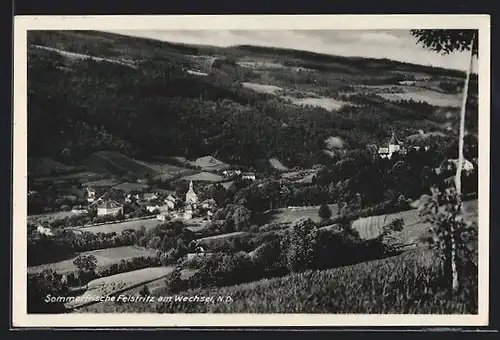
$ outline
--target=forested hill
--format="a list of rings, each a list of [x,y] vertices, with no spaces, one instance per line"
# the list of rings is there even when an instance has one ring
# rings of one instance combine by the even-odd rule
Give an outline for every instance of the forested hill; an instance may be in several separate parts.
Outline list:
[[[152,156],[184,156],[190,158],[211,155],[229,163],[250,164],[261,158],[276,158],[288,166],[307,166],[324,161],[327,141],[331,136],[342,139],[345,148],[361,148],[386,141],[395,129],[403,139],[423,131],[429,136],[451,137],[456,132],[460,92],[464,76],[458,72],[383,60],[326,56],[300,51],[244,46],[225,48],[206,46],[176,44],[99,32],[81,31],[29,31],[28,36],[28,65],[29,157],[46,156],[75,164],[92,153],[101,150],[117,150],[128,155],[145,158]],[[471,84],[471,100],[467,112],[468,131],[477,133],[477,77]],[[437,142],[434,137],[422,142]]]

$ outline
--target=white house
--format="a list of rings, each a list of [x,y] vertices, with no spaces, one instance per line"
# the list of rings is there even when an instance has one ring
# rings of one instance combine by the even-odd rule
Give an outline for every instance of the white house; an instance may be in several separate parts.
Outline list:
[[[88,203],[94,202],[96,195],[96,190],[92,188],[88,187],[86,187],[87,202],[90,202]]]
[[[154,212],[156,210],[160,211],[161,213],[166,212],[170,209],[169,208],[168,205],[149,205],[145,208],[150,212]]]
[[[175,209],[176,198],[174,196],[170,195],[164,200],[165,203],[168,207],[171,210]]]
[[[125,198],[125,202],[127,203],[131,203],[135,200],[136,201],[138,201],[140,198],[138,194],[126,194]]]
[[[474,166],[473,163],[468,160],[464,158],[463,161],[462,170],[468,172],[472,171],[474,170]],[[458,165],[458,159],[450,159],[449,161],[454,165],[455,168],[455,170]],[[447,168],[449,169],[452,167],[450,166]]]
[[[79,206],[74,206],[71,211],[72,213],[77,214],[83,214],[88,213],[88,210],[83,207]]]
[[[237,176],[241,175],[241,171],[239,170],[225,170],[222,172],[224,176],[228,177]]]
[[[143,199],[147,201],[151,201],[157,199],[158,197],[159,196],[155,193],[144,193],[143,198]]]
[[[156,217],[157,220],[160,221],[165,221],[167,218],[168,215],[169,217],[168,213],[161,213],[163,214],[158,214]]]
[[[243,173],[241,178],[243,179],[254,180],[256,179],[256,177],[254,173]]]
[[[41,234],[49,236],[53,236],[53,233],[51,228],[49,227],[45,227],[42,225],[38,225],[37,228],[37,232]]]
[[[187,220],[192,219],[193,215],[193,209],[194,211],[192,204],[188,204],[184,211],[183,217]]]
[[[109,201],[98,205],[97,210],[97,216],[114,215],[123,214],[123,205],[113,201]]]

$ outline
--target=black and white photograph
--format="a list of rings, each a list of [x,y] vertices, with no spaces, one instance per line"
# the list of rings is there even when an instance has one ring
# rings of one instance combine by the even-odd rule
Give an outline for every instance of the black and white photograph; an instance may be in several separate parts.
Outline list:
[[[488,298],[489,96],[489,16],[459,15],[396,18],[388,14],[387,19],[350,20],[348,16],[311,16],[307,21],[285,16],[250,16],[248,21],[218,16],[218,21],[209,18],[127,17],[108,20],[99,17],[20,19],[16,39],[14,136],[14,295],[19,323],[53,326],[105,325],[209,325],[214,324],[265,325],[365,325],[426,323],[479,325],[487,323]]]

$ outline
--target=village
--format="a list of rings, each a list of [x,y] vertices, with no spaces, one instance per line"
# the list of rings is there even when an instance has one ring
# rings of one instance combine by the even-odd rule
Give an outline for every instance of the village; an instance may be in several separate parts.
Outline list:
[[[159,223],[167,221],[179,219],[200,227],[212,222],[212,217],[218,208],[214,200],[209,198],[202,200],[196,192],[192,178],[194,178],[198,189],[202,191],[218,183],[227,190],[236,179],[247,181],[255,181],[257,177],[255,172],[244,172],[238,167],[227,166],[222,169],[205,174],[221,177],[222,181],[218,182],[205,181],[196,175],[189,177],[182,181],[186,184],[185,193],[162,189],[145,184],[145,180],[139,179],[134,183],[122,183],[117,179],[104,179],[74,184],[68,189],[67,185],[63,186],[62,193],[54,202],[59,202],[59,209],[51,213],[29,216],[28,222],[35,225],[38,233],[49,236],[54,234],[54,226],[71,229],[77,233],[89,227],[101,225],[104,231],[106,224],[138,220],[155,220]],[[403,157],[411,150],[429,150],[429,146],[420,147],[401,142],[393,131],[387,143],[372,151],[374,157],[389,160],[396,156]],[[312,183],[318,170],[310,169],[291,169],[281,172],[281,177],[286,180],[304,184]],[[435,174],[452,171],[459,159],[447,159],[442,162],[440,166],[434,169]],[[471,161],[464,158],[463,171],[468,174],[477,167],[477,157]],[[38,193],[31,189],[28,193],[28,199]],[[210,162],[217,162],[212,156],[205,157]],[[266,179],[262,173],[259,180]],[[451,176],[447,181],[453,181]],[[55,224],[53,220],[60,221]],[[420,131],[420,136],[425,133]]]
[[[137,180],[138,183],[117,183],[106,179],[74,184],[58,186],[60,194],[55,198],[56,210],[50,213],[28,216],[28,224],[36,224],[36,232],[48,236],[53,236],[56,228],[60,231],[70,228],[74,233],[79,233],[86,228],[101,225],[104,232],[107,224],[141,220],[155,220],[159,223],[177,219],[201,226],[211,222],[211,218],[217,209],[215,201],[209,198],[201,200],[196,192],[193,180],[186,180],[182,182],[188,184],[186,194],[180,194],[173,190],[166,190],[145,185],[143,180]],[[238,169],[226,169],[220,172],[224,179],[231,180],[225,183],[231,184],[235,179],[254,181],[257,176],[252,172],[243,172]],[[199,190],[205,190],[215,183],[196,180]],[[29,190],[28,199],[38,194],[36,190]],[[60,208],[57,210],[58,203]]]

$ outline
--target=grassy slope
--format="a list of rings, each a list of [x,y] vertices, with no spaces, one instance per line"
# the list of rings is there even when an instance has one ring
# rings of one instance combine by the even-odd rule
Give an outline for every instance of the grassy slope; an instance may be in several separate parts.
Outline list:
[[[434,254],[427,250],[418,249],[410,251],[394,257],[323,271],[311,271],[295,274],[291,274],[281,278],[267,279],[245,284],[227,287],[208,289],[194,289],[181,294],[185,296],[232,296],[233,303],[195,304],[185,304],[177,303],[164,306],[163,312],[172,313],[182,312],[193,313],[346,313],[365,313],[374,314],[403,313],[407,314],[422,313],[477,313],[477,284],[473,275],[467,278],[461,291],[451,299],[446,299],[444,290],[440,281],[440,266]],[[78,311],[83,312],[131,313],[145,311],[154,312],[152,304],[126,304],[119,306],[107,302]],[[171,296],[168,292],[159,292],[155,296]]]
[[[103,249],[82,253],[85,254],[93,254],[97,259],[97,265],[98,269],[103,269],[108,267],[115,263],[119,263],[120,261],[140,256],[156,256],[156,252],[150,249],[142,248],[134,246],[126,246],[123,247]],[[38,273],[44,271],[42,270],[51,269],[63,274],[75,273],[79,270],[73,265],[73,261],[79,255],[75,255],[73,258],[59,262],[29,267],[28,268],[28,273]]]

